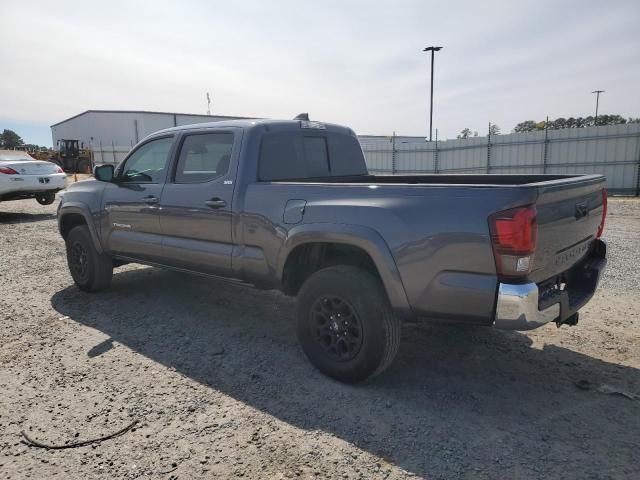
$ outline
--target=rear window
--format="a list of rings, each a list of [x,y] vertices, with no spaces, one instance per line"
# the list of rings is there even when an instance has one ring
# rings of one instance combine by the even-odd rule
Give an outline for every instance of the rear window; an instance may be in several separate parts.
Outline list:
[[[263,181],[282,180],[306,177],[306,171],[303,159],[302,145],[298,137],[286,132],[265,135],[262,140],[259,164],[259,179]]]
[[[326,135],[306,135],[289,132],[278,132],[265,135],[262,140],[259,162],[259,181],[271,181],[326,177],[330,176],[367,174],[366,164],[358,141],[352,136],[330,133]]]
[[[368,172],[360,144],[355,137],[347,135],[329,135],[329,151],[331,162],[331,174],[334,176],[359,175],[367,175]]]
[[[325,176],[329,176],[329,163],[326,137],[303,137],[304,157],[307,170],[307,175],[312,177]]]
[[[27,160],[31,161],[36,160],[25,152],[20,151],[16,151],[6,150],[4,151],[0,150],[0,161],[23,161]]]

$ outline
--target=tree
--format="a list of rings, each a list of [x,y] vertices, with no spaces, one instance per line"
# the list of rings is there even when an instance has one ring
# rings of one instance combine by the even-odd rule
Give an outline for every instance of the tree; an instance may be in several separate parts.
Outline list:
[[[612,125],[623,124],[628,123],[626,119],[619,115],[599,115],[595,124],[599,126],[602,125]]]
[[[520,133],[531,132],[538,130],[537,124],[535,121],[531,120],[527,120],[516,125],[514,129],[515,134],[516,133]]]
[[[472,135],[472,131],[468,128],[464,128],[457,137],[459,139],[467,139]]]
[[[596,120],[594,116],[580,117],[570,117],[568,118],[560,117],[554,120],[549,120],[546,127],[553,130],[569,128],[582,128],[595,126],[614,125],[632,123],[633,118],[626,119],[619,115],[599,115]],[[531,132],[539,130],[544,130],[545,126],[545,121],[536,123],[534,120],[529,120],[517,124],[514,128],[514,132],[518,133],[527,132]],[[639,118],[634,121],[640,122]]]
[[[491,124],[489,129],[489,133],[491,136],[500,135],[501,131],[500,127],[499,126],[495,124]]]
[[[24,144],[23,140],[17,133],[13,131],[8,129],[4,129],[0,136],[0,145],[3,147],[8,149],[20,146]]]

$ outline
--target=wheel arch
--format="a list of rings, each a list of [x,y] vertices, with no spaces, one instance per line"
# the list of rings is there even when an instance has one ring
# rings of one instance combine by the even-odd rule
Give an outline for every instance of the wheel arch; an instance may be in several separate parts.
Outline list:
[[[58,227],[61,235],[65,240],[72,228],[81,225],[86,225],[89,230],[94,246],[99,253],[104,253],[100,243],[96,228],[88,207],[82,203],[74,202],[65,202],[60,208],[58,215]]]
[[[301,250],[307,247],[315,245],[338,245],[345,248],[341,251],[353,252],[354,256],[349,256],[352,260],[355,255],[365,270],[376,268],[374,273],[379,278],[386,292],[394,311],[405,316],[410,315],[411,311],[404,287],[395,261],[388,246],[380,234],[371,228],[357,225],[341,224],[303,224],[290,230],[279,254],[277,265],[278,282],[285,293],[295,294],[297,285],[292,286],[286,284],[292,268],[295,268],[295,263]],[[304,278],[317,270],[310,269]],[[320,264],[320,268],[336,263]],[[344,264],[354,264],[351,260]]]

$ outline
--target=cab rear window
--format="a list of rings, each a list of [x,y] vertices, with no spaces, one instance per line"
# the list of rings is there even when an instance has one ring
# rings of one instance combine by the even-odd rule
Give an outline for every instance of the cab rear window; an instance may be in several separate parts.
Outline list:
[[[352,136],[332,133],[321,135],[298,134],[290,132],[273,132],[265,135],[262,140],[259,161],[259,181],[272,181],[302,179],[318,178],[341,175],[352,175],[367,174],[364,158],[357,139]]]

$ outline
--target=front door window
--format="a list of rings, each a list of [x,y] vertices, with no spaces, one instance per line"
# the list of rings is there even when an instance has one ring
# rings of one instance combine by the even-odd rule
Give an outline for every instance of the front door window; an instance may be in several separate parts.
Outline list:
[[[129,157],[124,165],[122,173],[119,177],[119,181],[130,183],[163,183],[169,158],[169,154],[173,140],[170,136],[151,141],[145,144],[138,149]]]

